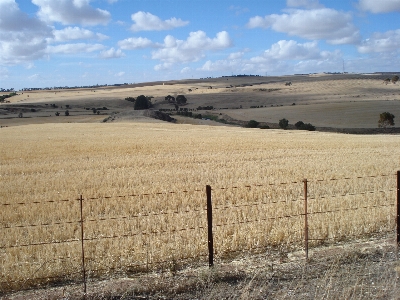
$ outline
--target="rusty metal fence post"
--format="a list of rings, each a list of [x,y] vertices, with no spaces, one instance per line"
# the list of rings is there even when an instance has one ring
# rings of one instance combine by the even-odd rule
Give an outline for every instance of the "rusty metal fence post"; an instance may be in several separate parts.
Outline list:
[[[80,219],[81,227],[81,241],[82,259],[82,271],[83,275],[84,293],[84,298],[86,295],[86,276],[85,263],[84,244],[84,237],[83,218],[83,198],[81,194],[80,197],[80,215],[81,221]]]
[[[308,244],[309,240],[308,233],[308,215],[307,200],[308,188],[307,183],[307,179],[305,179],[303,180],[304,184],[304,218],[305,216],[304,223],[304,228],[305,248],[306,260],[308,260]]]
[[[211,186],[207,185],[206,187],[207,203],[207,211],[208,231],[208,240],[209,260],[209,267],[213,267],[213,255],[214,251],[213,246],[213,241],[212,222],[212,211]]]
[[[396,220],[397,226],[397,245],[399,248],[400,244],[400,171],[397,171],[397,216]]]

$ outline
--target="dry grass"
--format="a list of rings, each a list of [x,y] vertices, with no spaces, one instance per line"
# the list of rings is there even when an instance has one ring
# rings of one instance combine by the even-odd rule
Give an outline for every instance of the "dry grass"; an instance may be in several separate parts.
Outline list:
[[[2,290],[26,287],[42,281],[34,278],[54,277],[75,280],[80,276],[80,245],[79,202],[75,200],[80,194],[84,195],[85,247],[89,277],[107,276],[117,270],[125,274],[153,268],[174,269],[174,262],[193,256],[196,260],[207,252],[205,201],[205,185],[210,184],[213,188],[213,195],[216,255],[218,259],[232,256],[237,251],[261,248],[273,245],[300,245],[302,238],[302,217],[283,218],[288,215],[302,214],[303,177],[309,180],[310,212],[343,210],[335,213],[310,215],[310,236],[328,241],[332,238],[343,239],[378,231],[388,231],[394,229],[394,203],[395,171],[399,168],[400,136],[355,136],[312,132],[268,131],[235,128],[162,124],[119,123],[115,124],[49,124],[2,128],[0,149],[1,161],[0,199],[2,204],[0,230],[2,236],[0,248]],[[13,246],[56,241],[74,240],[66,243],[19,247]],[[356,178],[363,176],[391,174],[387,176]]]
[[[310,260],[306,262],[296,252],[286,254],[267,249],[263,254],[239,257],[235,259],[222,262],[212,268],[191,266],[174,272],[156,272],[128,277],[93,282],[88,285],[87,293],[84,299],[93,300],[132,299],[247,299],[251,300],[264,299],[397,299],[400,292],[399,278],[400,272],[399,262],[396,258],[396,250],[393,246],[393,236],[389,238],[363,240],[327,247],[321,247],[314,249]],[[65,286],[17,293],[4,297],[5,300],[40,299],[83,299],[82,285],[69,285]]]

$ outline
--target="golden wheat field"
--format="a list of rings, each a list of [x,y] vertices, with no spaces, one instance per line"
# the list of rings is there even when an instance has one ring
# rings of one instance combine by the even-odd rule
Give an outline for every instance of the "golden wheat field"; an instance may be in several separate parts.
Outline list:
[[[0,161],[0,255],[1,291],[56,280],[77,280],[81,277],[80,203],[77,199],[82,195],[84,238],[87,274],[88,278],[120,272],[125,274],[156,267],[167,268],[184,259],[206,260],[207,251],[206,185],[212,186],[215,256],[219,259],[244,251],[255,251],[267,246],[288,245],[301,247],[303,238],[304,179],[308,180],[308,204],[310,236],[313,244],[344,239],[371,233],[393,230],[395,225],[395,205],[396,171],[400,169],[400,135],[363,136],[326,133],[182,125],[158,123],[75,124],[42,124],[1,128]]]

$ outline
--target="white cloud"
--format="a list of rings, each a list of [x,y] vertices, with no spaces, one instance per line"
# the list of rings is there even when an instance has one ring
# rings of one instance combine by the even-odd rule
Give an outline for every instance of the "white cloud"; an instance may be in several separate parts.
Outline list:
[[[108,3],[112,4],[117,2],[119,0],[107,0]]]
[[[400,12],[400,1],[398,0],[359,0],[359,7],[362,9],[360,10],[369,11],[373,13],[381,13],[396,12]]]
[[[225,72],[242,71],[244,67],[245,63],[245,61],[239,60],[218,60],[213,62],[209,60],[209,61],[205,62],[203,66],[198,69],[198,70],[202,71],[215,72]]]
[[[368,39],[362,42],[362,43],[358,48],[359,53],[371,53],[392,52],[400,50],[400,29],[392,31],[388,31],[384,33],[375,33]]]
[[[84,40],[91,39],[104,40],[109,38],[109,37],[103,34],[99,33],[95,33],[89,30],[77,27],[67,27],[61,30],[55,30],[53,31],[54,37],[54,39],[50,39],[49,42],[62,42],[74,40]]]
[[[317,42],[312,42],[300,44],[295,41],[291,40],[287,41],[288,40],[282,40],[272,45],[271,49],[265,51],[264,56],[270,58],[280,60],[296,60],[313,59],[317,59],[321,58],[320,51],[318,47]]]
[[[123,50],[119,49],[110,48],[109,50],[105,50],[100,53],[99,57],[104,59],[119,58],[123,57],[126,55],[121,51]]]
[[[91,7],[89,4],[90,0],[32,0],[32,3],[40,7],[38,15],[41,19],[47,22],[59,22],[65,25],[76,24],[90,25],[107,24],[111,17],[109,12],[101,9]]]
[[[257,16],[250,19],[247,25],[248,28],[271,28],[276,31],[286,33],[292,36],[298,36],[306,39],[315,40],[327,40],[328,43],[335,44],[357,44],[360,40],[360,36],[359,31],[352,22],[352,16],[348,13],[339,12],[333,9],[325,8],[320,9],[306,10],[296,9],[298,10],[291,10],[287,13],[279,15],[277,14],[268,15],[264,17]]]
[[[237,52],[229,54],[228,59],[229,60],[241,59],[244,55],[244,52]]]
[[[229,10],[234,11],[236,15],[240,15],[249,11],[249,9],[248,8],[239,6],[231,5],[229,8]]]
[[[75,43],[73,44],[65,44],[53,46],[48,46],[47,52],[50,54],[68,54],[87,53],[103,50],[105,46],[101,44],[95,44],[79,43]]]
[[[140,38],[129,38],[122,40],[118,42],[118,46],[122,49],[127,50],[132,50],[148,48],[153,47],[157,47],[157,44],[154,43],[150,40],[146,38],[138,37]]]
[[[192,70],[191,69],[190,67],[183,67],[185,68],[181,69],[180,73],[183,74],[188,73]]]
[[[310,8],[314,9],[315,8],[320,8],[324,6],[319,3],[319,0],[287,0],[287,6],[290,7],[299,7]]]
[[[157,71],[161,71],[170,70],[172,68],[173,64],[171,63],[161,63],[163,64],[159,64],[154,67],[154,70]]]
[[[136,23],[131,26],[131,31],[157,31],[173,29],[173,28],[186,26],[190,22],[181,20],[182,19],[173,18],[163,21],[158,17],[150,13],[146,12],[139,11],[131,16],[132,20]]]
[[[115,74],[115,77],[121,77],[125,75],[125,72],[119,72]]]
[[[32,81],[37,81],[35,80],[43,79],[43,77],[39,74],[34,74],[28,77],[28,79]]]
[[[42,58],[44,56],[47,45],[46,38],[53,38],[52,29],[43,22],[35,18],[31,18],[26,14],[21,12],[17,4],[14,0],[0,0],[0,63],[7,64],[16,64]]]
[[[164,43],[159,50],[153,51],[152,58],[163,62],[169,64],[197,61],[204,57],[206,51],[216,51],[228,48],[233,45],[228,33],[224,31],[217,33],[216,38],[211,38],[207,37],[206,33],[202,31],[198,31],[196,32],[191,32],[186,40],[179,40],[169,35],[164,38]],[[161,67],[165,68],[165,64]]]
[[[318,70],[327,71],[336,70],[339,61],[341,62],[342,55],[339,51],[331,52],[325,51],[321,51],[316,41],[302,44],[292,40],[281,40],[274,44],[260,55],[252,57],[248,59],[243,59],[236,55],[229,55],[226,60],[208,61],[199,69],[200,71],[227,72],[244,73],[249,72],[257,74],[271,71],[291,74],[301,72],[315,72],[310,66],[315,66]],[[305,66],[309,66],[308,70]],[[326,69],[322,70],[324,66]]]

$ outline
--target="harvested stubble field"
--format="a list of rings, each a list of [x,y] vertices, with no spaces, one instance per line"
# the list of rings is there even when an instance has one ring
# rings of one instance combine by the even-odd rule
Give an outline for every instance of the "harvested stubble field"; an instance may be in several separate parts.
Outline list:
[[[215,248],[217,260],[234,256],[239,252],[256,252],[268,246],[300,248],[303,237],[303,178],[309,181],[309,212],[316,212],[310,216],[310,239],[322,239],[313,244],[347,239],[371,233],[393,231],[395,224],[395,171],[400,168],[400,135],[367,136],[345,135],[316,132],[304,132],[182,125],[162,123],[116,123],[112,124],[43,124],[2,128],[0,149],[1,161],[0,180],[1,218],[1,241],[0,250],[2,290],[27,287],[54,280],[76,280],[80,278],[81,265],[79,195],[84,195],[83,208],[85,235],[85,251],[89,278],[108,276],[116,272],[125,275],[149,269],[173,269],[187,258],[205,263],[207,246],[205,185],[210,184],[213,190]],[[316,213],[335,210],[335,213]]]

